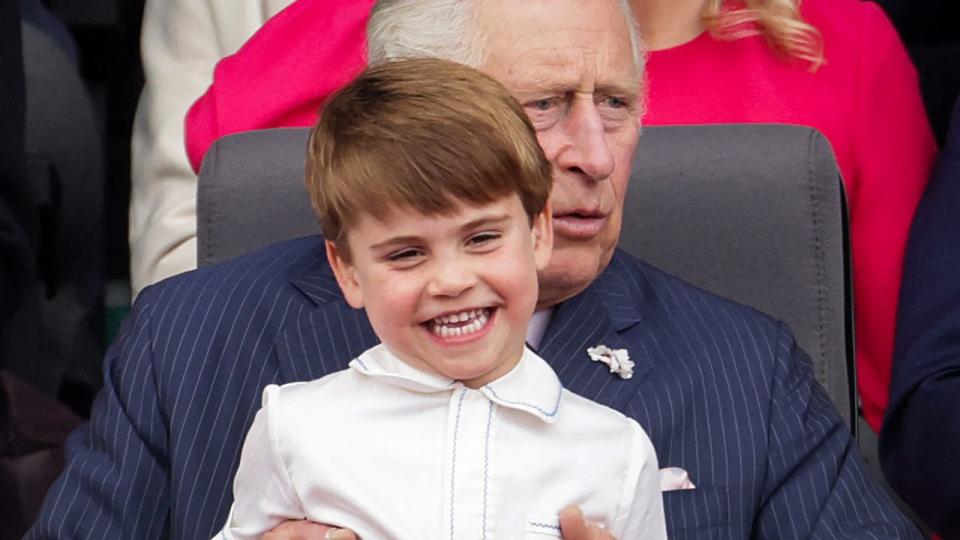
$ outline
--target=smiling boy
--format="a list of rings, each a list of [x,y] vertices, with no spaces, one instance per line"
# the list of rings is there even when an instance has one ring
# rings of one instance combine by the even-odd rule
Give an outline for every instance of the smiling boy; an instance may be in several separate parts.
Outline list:
[[[559,537],[558,512],[567,505],[578,505],[586,516],[622,538],[666,538],[655,451],[640,425],[620,413],[564,390],[550,366],[524,345],[526,329],[537,304],[537,274],[549,261],[553,239],[548,202],[552,172],[523,110],[500,84],[472,68],[441,60],[420,59],[394,62],[370,69],[328,102],[308,146],[307,184],[325,236],[327,256],[347,303],[365,311],[382,344],[363,353],[344,370],[314,381],[269,387],[245,442],[234,486],[235,501],[222,538],[258,538],[285,520],[301,518],[351,529],[365,540],[381,538],[478,538]]]

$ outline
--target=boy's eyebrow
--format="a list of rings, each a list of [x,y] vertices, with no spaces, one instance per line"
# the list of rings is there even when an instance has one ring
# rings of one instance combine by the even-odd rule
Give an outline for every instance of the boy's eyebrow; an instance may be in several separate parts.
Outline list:
[[[378,251],[391,248],[398,246],[420,243],[422,241],[421,237],[409,235],[411,236],[406,236],[392,237],[384,241],[369,246],[369,249],[373,251]]]
[[[508,222],[512,217],[506,213],[498,213],[496,214],[486,215],[470,221],[460,227],[460,231],[462,232],[488,226],[499,225]]]

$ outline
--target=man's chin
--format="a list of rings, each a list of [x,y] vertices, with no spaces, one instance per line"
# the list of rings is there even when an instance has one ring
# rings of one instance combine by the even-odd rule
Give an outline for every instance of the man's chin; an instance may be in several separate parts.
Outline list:
[[[599,274],[598,262],[594,256],[559,256],[555,253],[548,267],[538,275],[539,281],[539,295],[537,309],[550,307],[566,300],[585,290]]]

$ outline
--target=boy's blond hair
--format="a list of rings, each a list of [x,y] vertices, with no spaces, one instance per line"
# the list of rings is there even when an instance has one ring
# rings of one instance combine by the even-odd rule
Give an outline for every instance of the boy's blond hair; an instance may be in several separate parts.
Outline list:
[[[502,85],[476,69],[449,61],[423,58],[391,61],[368,69],[324,105],[321,118],[310,134],[306,164],[306,184],[325,236],[346,253],[345,230],[362,211],[378,218],[391,208],[408,207],[427,215],[451,212],[458,201],[481,205],[516,193],[531,220],[544,209],[551,187],[551,168],[538,143],[534,130],[520,105]]]

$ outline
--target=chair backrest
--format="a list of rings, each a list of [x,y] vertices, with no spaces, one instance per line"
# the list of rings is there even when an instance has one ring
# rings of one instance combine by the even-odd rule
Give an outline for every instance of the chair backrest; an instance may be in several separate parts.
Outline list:
[[[829,144],[821,134],[810,128],[776,125],[646,127],[635,158],[625,209],[621,248],[710,291],[754,307],[788,323],[801,346],[811,355],[816,375],[851,426],[856,410],[848,272],[846,260],[844,198],[839,173]],[[307,129],[277,129],[237,134],[214,143],[201,169],[198,196],[198,264],[212,264],[278,240],[319,233],[319,228],[307,198],[303,177]]]

